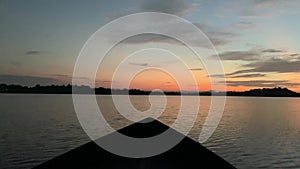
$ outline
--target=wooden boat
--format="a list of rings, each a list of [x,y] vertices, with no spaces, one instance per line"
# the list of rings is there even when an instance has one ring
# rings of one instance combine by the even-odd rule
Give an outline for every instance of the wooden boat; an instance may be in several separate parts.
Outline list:
[[[161,154],[155,156],[144,158],[129,158],[116,155],[105,150],[92,141],[68,152],[52,159],[34,168],[35,169],[110,169],[117,169],[121,168],[136,169],[173,169],[186,168],[184,169],[193,168],[216,168],[229,169],[236,168],[217,155],[201,145],[201,144],[185,136],[179,143],[171,149]],[[131,137],[144,138],[154,136],[170,128],[157,120],[153,120],[152,122],[146,123],[136,123],[119,130],[119,132]]]

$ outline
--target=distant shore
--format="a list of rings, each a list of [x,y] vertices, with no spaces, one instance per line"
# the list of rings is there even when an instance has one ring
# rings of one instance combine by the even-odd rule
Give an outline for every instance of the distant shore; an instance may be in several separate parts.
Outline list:
[[[192,95],[209,96],[213,95],[220,96],[245,96],[252,97],[250,96],[257,97],[300,97],[300,93],[295,92],[286,88],[276,87],[278,88],[270,88],[254,89],[246,91],[238,92],[234,91],[220,92],[209,91],[199,92],[187,92],[171,91],[155,92],[137,89],[113,89],[100,87],[98,88],[92,88],[88,86],[82,86],[62,85],[55,85],[43,86],[37,85],[33,87],[24,86],[18,85],[14,85],[0,84],[0,93],[31,94],[72,94],[72,88],[75,89],[75,94],[85,94],[108,95],[163,95],[161,94],[170,95],[189,95],[194,96]]]

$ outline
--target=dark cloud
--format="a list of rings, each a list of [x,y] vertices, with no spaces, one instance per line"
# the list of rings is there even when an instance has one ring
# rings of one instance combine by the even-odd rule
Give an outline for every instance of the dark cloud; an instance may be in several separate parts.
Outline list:
[[[293,54],[288,55],[292,57],[296,57],[300,56],[300,55],[296,53],[294,54]]]
[[[273,60],[269,60],[260,62],[254,62],[247,64],[244,65],[244,67],[251,67],[251,69],[249,69],[241,70],[226,74],[226,77],[231,78],[241,78],[262,77],[266,75],[262,74],[259,73],[269,73],[273,72],[280,73],[299,73],[300,71],[300,60],[293,61],[289,61],[281,59],[271,59]],[[211,77],[223,78],[225,76],[223,75],[211,75]],[[247,73],[253,73],[251,74],[245,74]]]
[[[93,83],[95,81],[91,78],[87,77],[79,77],[81,76],[73,77],[72,75],[60,74],[50,74],[52,75],[48,75],[57,79],[63,79],[63,81],[65,81],[69,83],[72,83],[73,80],[75,84],[89,84],[89,85]],[[110,80],[95,80],[96,85],[100,85],[104,84],[106,85],[112,83],[112,81]]]
[[[276,6],[289,3],[293,2],[297,2],[297,0],[254,0],[254,3],[259,6],[267,6],[271,7],[272,6]]]
[[[110,88],[113,86],[111,86],[113,81],[111,80],[96,80],[96,86],[98,86]],[[119,82],[114,81],[115,84]]]
[[[272,55],[271,59],[272,58],[275,58],[286,57],[287,60],[288,59],[294,58],[298,56],[298,54],[287,54],[287,52],[286,50],[278,49],[251,49],[253,50],[243,51],[226,51],[217,55],[219,56],[221,60],[240,61],[258,61],[256,60],[264,61],[271,57],[270,56],[271,53]],[[216,58],[216,55],[212,55],[212,58]],[[287,57],[288,55],[290,58]]]
[[[150,33],[146,33],[144,34],[136,35],[126,39],[120,43],[136,44],[145,43],[162,42],[164,43],[179,44],[177,45],[182,44],[182,43],[170,37],[165,36],[163,35],[159,35]]]
[[[53,53],[53,51],[45,51],[33,50],[29,50],[25,52],[24,55],[29,56],[38,56],[42,55],[49,54]]]
[[[298,54],[287,54],[285,50],[277,49],[262,49],[258,50],[242,51],[237,51],[231,52],[233,51],[225,52],[220,54],[221,59],[226,60],[246,61],[250,62],[241,66],[247,69],[235,71],[231,73],[226,74],[226,78],[246,78],[263,77],[266,75],[263,73],[269,73],[273,72],[280,73],[296,73],[300,72],[300,58]],[[286,80],[250,80],[246,81],[227,81],[228,86],[240,86],[263,87],[269,87],[284,86],[288,87],[293,86],[299,86],[300,83],[292,83]],[[213,75],[210,77],[224,78],[224,75]],[[272,53],[272,56],[267,56]]]
[[[210,40],[215,46],[222,46],[230,43],[234,40],[231,39],[240,35],[227,30],[226,32],[226,30],[200,23],[194,23],[194,25],[198,27]],[[149,33],[143,33],[145,34],[136,35],[128,38],[122,41],[122,43],[135,44],[159,42],[180,45],[184,45],[183,43],[175,39],[162,35],[153,34]],[[162,24],[157,26],[162,28],[160,29],[168,29],[165,31],[167,31],[171,32],[175,34],[179,34],[185,37],[190,40],[193,46],[202,47],[210,47],[209,43],[207,43],[207,38],[203,36],[204,37],[196,37],[192,34],[191,33],[189,29],[176,29],[177,25],[175,24],[178,22],[173,23],[171,20],[169,24],[165,23]],[[129,27],[124,27],[125,31],[127,29],[134,29],[136,28],[131,28],[132,25],[127,26]],[[109,36],[113,36],[115,35],[111,35]],[[168,26],[165,25],[167,24]]]
[[[254,72],[253,71],[253,69],[247,69],[243,70],[239,70],[225,75],[229,76],[241,74]]]
[[[261,19],[269,18],[277,16],[285,13],[289,13],[298,12],[299,10],[299,1],[295,0],[253,0],[249,1],[226,1],[226,3],[219,8],[219,16],[223,16],[229,13],[233,14],[242,18]]]
[[[300,86],[300,83],[292,83],[287,80],[249,80],[247,81],[226,81],[226,84],[229,86],[239,86],[256,87],[278,87],[282,86],[289,87]],[[220,83],[223,83],[225,81],[220,81]]]
[[[234,28],[241,29],[248,29],[256,27],[256,24],[252,22],[241,21],[237,23],[232,25]]]
[[[27,76],[15,75],[0,75],[0,83],[10,84],[14,84],[28,86],[34,86],[37,84],[43,85],[60,84],[65,84],[65,82],[53,78],[43,77]]]
[[[11,65],[19,67],[22,66],[22,63],[17,61],[11,61],[10,63]]]
[[[181,62],[178,60],[166,60],[168,61],[164,61],[161,63],[171,64]]]
[[[216,37],[214,36],[219,37],[227,38],[236,37],[240,35],[231,31],[226,30],[219,28],[215,27],[202,23],[192,23],[196,26],[209,36]]]
[[[225,78],[226,76],[226,74],[215,74],[213,75],[208,75],[208,77],[221,78]]]
[[[264,77],[266,73],[300,73],[300,55],[296,53],[292,54],[288,54],[287,51],[280,49],[254,49],[256,50],[242,51],[229,51],[219,54],[221,60],[240,61],[247,61],[248,63],[241,66],[246,69],[238,70],[230,73],[224,74],[228,78],[243,78]],[[224,78],[224,75],[217,74],[216,75],[212,75],[209,77]],[[217,56],[213,55],[212,58]]]
[[[58,79],[65,82],[69,83],[73,83],[74,81],[74,83],[79,85],[80,84],[91,84],[95,81],[91,78],[87,77],[76,76],[64,74],[50,74],[52,75],[48,75],[50,76],[54,78],[54,79]]]
[[[136,66],[142,66],[145,67],[150,65],[147,63],[137,63],[131,62],[128,64]]]
[[[231,41],[227,39],[212,38],[209,38],[213,45],[216,46],[223,46],[227,44],[231,43]]]
[[[74,80],[78,80],[81,81],[79,80],[87,82],[92,82],[93,80],[87,77],[75,77],[71,76],[70,78],[72,78]]]
[[[240,35],[231,31],[230,31],[215,27],[213,27],[209,25],[201,23],[194,23],[194,25],[198,27],[201,31],[203,31],[206,35],[211,41],[215,46],[222,46],[228,44],[232,42],[232,38],[240,36]]]
[[[247,78],[260,77],[264,77],[265,75],[266,74],[258,73],[250,73],[250,72],[254,71],[251,69],[247,69],[249,70],[241,70],[230,73],[223,75],[225,74],[219,74],[208,76],[210,77],[223,78],[227,77],[228,78]],[[249,73],[251,74],[243,74],[245,73]]]
[[[253,77],[262,77],[265,75],[259,73],[270,73],[274,72],[279,73],[299,73],[300,71],[300,58],[297,58],[291,61],[289,60],[274,58],[271,59],[261,61],[257,61],[242,65],[244,66],[242,67],[248,67],[248,69],[240,70],[230,73],[226,74],[226,77],[232,78]],[[211,77],[217,77],[221,78],[225,76],[223,75],[211,75]],[[254,73],[252,74],[246,74],[248,73]]]
[[[262,52],[267,53],[282,53],[287,52],[285,50],[275,49],[266,49],[262,50]]]
[[[74,76],[65,74],[51,74],[48,76],[55,78],[53,79],[58,79],[65,82],[70,83],[72,83],[74,80],[75,85],[77,82],[78,84],[83,83],[91,83],[89,84],[93,83],[93,80],[91,78],[87,77]]]
[[[272,59],[264,61],[260,61],[254,62],[248,64],[242,65],[245,67],[249,67],[253,68],[250,70],[253,72],[270,72],[285,73],[300,72],[300,62],[299,58],[293,61],[286,60],[284,59],[272,58]]]
[[[173,86],[173,84],[169,81],[166,82],[162,85],[167,86]]]
[[[51,74],[51,76],[58,77],[71,78],[72,78],[72,76],[64,74]]]
[[[141,8],[142,10],[152,12],[160,12],[173,14],[181,16],[186,15],[190,13],[197,8],[197,4],[190,1],[182,0],[147,0],[142,3]]]
[[[100,83],[111,83],[113,81],[109,80],[98,80],[95,82]]]
[[[203,31],[207,32],[208,36],[214,37],[218,37],[229,38],[240,36],[238,34],[231,32],[226,31],[224,30],[214,28],[216,29],[212,31],[206,30]]]
[[[41,52],[40,51],[30,50],[31,51],[27,51],[26,50],[25,55],[40,55]]]
[[[229,51],[221,53],[220,52],[219,56],[221,60],[228,60],[239,61],[237,60],[246,61],[253,61],[258,59],[260,54],[258,53],[260,52],[254,51]],[[216,55],[213,55],[213,57],[216,57]]]
[[[49,76],[57,78],[62,78],[71,79],[84,80],[91,81],[91,79],[87,77],[83,77],[77,76],[78,77],[74,76],[65,74],[50,74]]]
[[[195,71],[202,71],[204,69],[200,68],[192,68],[188,70]]]
[[[258,73],[254,73],[252,74],[247,74],[232,76],[229,77],[232,78],[248,78],[259,77],[263,77],[266,75],[264,74]]]

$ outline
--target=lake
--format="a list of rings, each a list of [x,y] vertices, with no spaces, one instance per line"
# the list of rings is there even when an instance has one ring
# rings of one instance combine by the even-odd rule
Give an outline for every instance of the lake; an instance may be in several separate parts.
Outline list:
[[[300,98],[279,98],[257,97],[227,97],[224,114],[218,127],[212,136],[203,145],[217,154],[238,168],[300,168]],[[77,119],[74,109],[71,95],[52,95],[18,94],[0,94],[0,168],[8,168],[15,169],[30,168],[59,155],[85,143],[90,140],[81,127]],[[97,101],[102,112],[109,123],[116,129],[124,127],[132,122],[122,117],[114,107],[110,96],[97,96]],[[167,105],[160,117],[159,120],[170,126],[176,119],[180,106],[181,96],[167,96]],[[208,112],[211,98],[208,96],[200,96],[200,110],[194,126],[188,136],[196,140],[198,139],[202,126]],[[132,96],[131,101],[136,108],[142,111],[149,109],[150,104],[147,96]],[[194,96],[183,96],[193,100]],[[155,96],[158,100],[163,98],[160,96]]]

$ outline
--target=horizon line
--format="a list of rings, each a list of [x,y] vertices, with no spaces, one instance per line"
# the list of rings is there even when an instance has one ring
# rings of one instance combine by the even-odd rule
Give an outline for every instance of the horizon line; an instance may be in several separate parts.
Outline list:
[[[46,87],[57,86],[62,87],[62,86],[66,87],[71,86],[71,87],[75,86],[82,87],[90,87],[88,88],[93,89],[102,88],[108,90],[138,90],[142,92],[151,92],[154,90],[161,90],[162,92],[179,93],[208,93],[206,92],[214,93],[220,93],[237,92],[235,93],[242,92],[247,92],[253,90],[273,89],[286,89],[296,93],[300,94],[300,92],[291,90],[289,88],[285,87],[271,87],[255,88],[247,90],[241,91],[221,91],[209,90],[203,91],[199,90],[197,91],[179,90],[176,91],[166,90],[157,89],[147,90],[136,88],[110,88],[99,86],[101,87],[94,87],[94,88],[88,85],[84,85],[74,84],[76,85],[70,84],[55,84],[43,85],[37,84],[33,86],[29,86],[18,84],[10,84],[0,83],[0,88],[1,86],[1,85],[12,86],[18,86],[30,88],[39,87]]]

